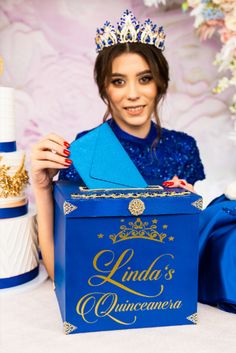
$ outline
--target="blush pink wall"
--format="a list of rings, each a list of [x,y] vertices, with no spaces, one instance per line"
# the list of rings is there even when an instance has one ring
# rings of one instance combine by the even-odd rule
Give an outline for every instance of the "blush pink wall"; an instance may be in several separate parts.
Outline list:
[[[142,0],[92,0],[88,1],[72,0],[8,0],[0,2],[0,53],[5,63],[5,73],[0,79],[1,86],[8,85],[16,88],[17,139],[19,148],[24,149],[29,153],[31,146],[44,135],[54,131],[70,142],[79,131],[93,127],[101,122],[105,107],[98,95],[97,89],[93,81],[93,66],[96,55],[94,41],[95,30],[109,18],[115,25],[126,8],[132,9],[140,22],[150,16],[154,22],[164,25],[167,35],[166,49],[165,54],[171,67],[171,79],[169,93],[161,109],[162,123],[168,128],[184,131],[194,136],[197,140],[207,175],[207,180],[199,185],[199,191],[211,198],[223,191],[228,182],[236,178],[236,162],[235,145],[227,138],[233,124],[227,111],[228,95],[220,96],[212,95],[211,90],[217,80],[217,70],[212,64],[219,44],[217,38],[201,44],[193,31],[193,19],[179,9],[162,12],[154,7],[145,7]]]

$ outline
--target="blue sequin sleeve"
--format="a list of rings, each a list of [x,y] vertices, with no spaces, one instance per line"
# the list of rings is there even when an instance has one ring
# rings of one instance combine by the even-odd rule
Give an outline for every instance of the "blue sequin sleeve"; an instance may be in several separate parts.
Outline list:
[[[196,142],[194,138],[188,135],[183,133],[185,142],[182,145],[182,152],[181,150],[183,166],[180,175],[177,176],[182,179],[186,179],[188,183],[194,184],[197,181],[205,179],[205,176],[203,164],[202,164],[198,148]]]

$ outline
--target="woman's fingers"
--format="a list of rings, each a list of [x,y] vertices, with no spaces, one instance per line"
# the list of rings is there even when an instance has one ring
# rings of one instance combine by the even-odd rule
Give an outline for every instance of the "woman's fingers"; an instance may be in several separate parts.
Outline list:
[[[31,154],[31,159],[34,163],[37,160],[46,160],[56,162],[63,164],[70,164],[69,159],[70,152],[67,148],[69,147],[69,143],[59,136],[54,134],[50,134],[43,139],[33,146]]]
[[[171,188],[177,188],[177,187],[185,189],[189,191],[194,192],[194,189],[192,184],[187,183],[187,181],[183,179],[180,179],[176,176],[173,177],[173,178],[164,182],[163,181],[163,186]]]
[[[58,144],[67,148],[71,145],[65,140],[65,139],[58,135],[52,133],[48,135],[47,135],[45,139],[48,140],[53,141],[51,142],[56,142]]]
[[[184,183],[186,184],[182,183],[180,184],[180,188],[181,186],[182,188],[187,190],[191,192],[195,192],[193,185],[186,182]]]
[[[62,145],[60,142],[60,144],[56,141],[48,140],[50,139],[46,139],[41,141],[36,145],[34,146],[33,151],[53,151],[54,154],[58,154],[62,156],[68,156],[70,153],[64,143],[65,142],[68,144],[64,139]]]
[[[50,161],[62,164],[72,164],[68,161],[70,161],[69,156],[65,154],[62,156],[50,150],[45,150],[47,151],[35,151],[34,158],[37,160]]]
[[[51,161],[37,160],[39,161],[35,162],[34,167],[35,170],[50,169],[48,168],[55,169],[63,169],[68,168],[70,164],[62,164],[57,162]]]
[[[56,170],[61,169],[68,168],[72,162],[69,158],[71,152],[67,148],[69,147],[69,143],[59,136],[54,134],[50,134],[44,138],[35,145],[33,147],[31,153],[31,159],[32,171],[44,173],[47,173],[47,170],[52,169]]]

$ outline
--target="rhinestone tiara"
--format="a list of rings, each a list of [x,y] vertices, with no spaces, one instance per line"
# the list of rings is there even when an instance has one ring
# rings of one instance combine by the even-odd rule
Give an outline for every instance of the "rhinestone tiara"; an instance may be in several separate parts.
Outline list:
[[[164,50],[165,34],[162,26],[158,27],[157,25],[152,23],[151,19],[147,19],[142,25],[138,22],[132,12],[133,11],[125,10],[120,20],[117,24],[117,29],[108,21],[105,22],[103,27],[102,27],[96,31],[95,44],[96,42],[96,52],[102,51],[105,47],[109,47],[117,44],[124,43],[128,43],[139,42],[144,44],[155,45],[158,49]]]

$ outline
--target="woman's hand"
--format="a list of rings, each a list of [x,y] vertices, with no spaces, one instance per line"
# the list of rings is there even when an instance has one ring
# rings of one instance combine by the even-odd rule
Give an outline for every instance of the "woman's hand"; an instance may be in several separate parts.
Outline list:
[[[57,173],[60,169],[64,169],[69,167],[72,162],[69,158],[70,152],[66,149],[71,145],[61,137],[54,134],[50,134],[34,145],[31,152],[31,172],[32,182],[35,188],[40,189],[46,189],[51,188],[53,178]]]
[[[191,192],[195,192],[192,184],[187,183],[187,181],[183,179],[179,179],[178,176],[175,175],[171,180],[164,181],[162,185],[166,187],[173,188],[177,188],[177,187],[185,189]]]

